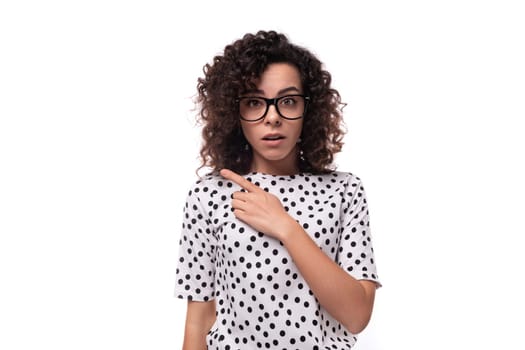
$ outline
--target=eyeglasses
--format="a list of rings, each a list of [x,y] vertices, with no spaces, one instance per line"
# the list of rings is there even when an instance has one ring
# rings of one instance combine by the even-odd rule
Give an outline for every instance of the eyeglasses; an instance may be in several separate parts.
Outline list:
[[[293,120],[302,118],[304,115],[310,99],[306,96],[298,94],[288,95],[275,98],[251,97],[241,97],[235,100],[239,105],[240,118],[246,121],[253,122],[259,121],[265,117],[269,109],[270,105],[274,105],[278,114],[284,119]]]

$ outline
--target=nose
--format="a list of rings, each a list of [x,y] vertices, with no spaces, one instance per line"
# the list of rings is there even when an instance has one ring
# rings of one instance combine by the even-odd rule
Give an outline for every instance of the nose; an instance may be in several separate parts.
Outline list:
[[[276,106],[274,105],[270,105],[267,113],[265,117],[265,124],[271,124],[277,126],[281,124],[281,118],[279,114],[276,109]]]

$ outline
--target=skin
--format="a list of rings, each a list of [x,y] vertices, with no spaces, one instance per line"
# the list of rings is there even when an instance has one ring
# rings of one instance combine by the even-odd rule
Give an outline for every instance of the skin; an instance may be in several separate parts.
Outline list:
[[[357,280],[344,271],[322,251],[304,230],[286,211],[278,198],[253,184],[240,175],[223,168],[220,173],[224,178],[238,184],[245,192],[234,192],[231,203],[236,217],[256,230],[281,241],[288,251],[294,262],[319,302],[330,314],[352,333],[357,334],[365,328],[371,317],[375,295],[376,285],[373,281]],[[302,128],[302,119],[288,120],[281,118],[272,105],[265,118],[257,123],[241,121],[242,130],[253,151],[252,171],[275,175],[290,175],[298,173],[298,143]],[[257,91],[250,92],[248,96],[258,96],[273,98],[288,94],[303,93],[298,70],[294,66],[284,63],[270,64],[258,81]],[[205,337],[215,320],[215,306],[213,301],[205,302],[190,301],[188,305],[184,345],[183,350],[206,349]],[[268,142],[263,139],[265,135],[276,133],[285,138],[279,142]]]
[[[207,348],[206,341],[206,336],[216,319],[215,300],[205,302],[193,301],[189,301],[187,306],[185,326],[183,346],[183,350],[203,350]]]

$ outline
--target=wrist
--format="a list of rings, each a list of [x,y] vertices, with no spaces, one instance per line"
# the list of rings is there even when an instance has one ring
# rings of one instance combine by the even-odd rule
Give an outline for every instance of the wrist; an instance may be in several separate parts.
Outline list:
[[[279,239],[285,246],[291,238],[296,235],[299,230],[302,230],[302,228],[298,222],[293,219],[290,216],[282,226],[282,230],[281,230]]]

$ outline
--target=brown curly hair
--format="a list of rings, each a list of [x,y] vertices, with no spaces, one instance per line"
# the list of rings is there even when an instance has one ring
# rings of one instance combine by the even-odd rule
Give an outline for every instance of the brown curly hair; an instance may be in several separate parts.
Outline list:
[[[322,173],[332,171],[334,155],[341,150],[343,144],[342,140],[345,132],[342,114],[343,103],[337,90],[331,88],[331,74],[322,68],[320,60],[307,50],[291,43],[285,35],[274,31],[259,31],[255,34],[247,34],[242,38],[225,47],[223,55],[215,56],[212,63],[206,64],[203,69],[204,77],[198,79],[197,89],[198,93],[196,102],[200,106],[199,121],[203,125],[202,132],[203,141],[200,152],[201,164],[200,169],[207,166],[217,171],[225,167],[241,174],[249,173],[252,159],[252,153],[241,130],[238,106],[235,100],[247,90],[255,88],[255,80],[260,77],[270,63],[289,63],[298,68],[303,86],[303,93],[311,98],[305,115],[301,134],[299,168],[301,172]]]

